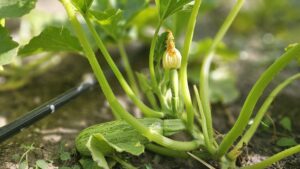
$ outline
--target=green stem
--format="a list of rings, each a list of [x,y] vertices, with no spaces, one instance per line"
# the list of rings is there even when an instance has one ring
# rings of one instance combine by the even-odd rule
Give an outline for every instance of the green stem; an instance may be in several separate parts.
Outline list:
[[[209,139],[207,124],[206,125],[207,120],[205,115],[202,103],[200,97],[199,93],[195,85],[194,87],[195,95],[197,102],[200,114],[200,116],[201,120],[202,120],[200,124],[201,124],[202,132],[203,130],[204,139],[206,146],[208,150],[211,154],[214,154],[215,152],[215,148],[214,150],[213,144]]]
[[[253,123],[251,126],[243,136],[235,147],[230,152],[228,155],[228,158],[232,159],[230,160],[235,160],[240,154],[241,153],[240,150],[243,146],[248,144],[249,140],[251,139],[258,127],[267,110],[268,109],[275,98],[279,93],[281,91],[288,85],[295,80],[299,78],[300,78],[300,73],[299,73],[297,74],[296,74],[287,79],[276,87],[270,94],[264,102],[254,119]]]
[[[178,114],[179,112],[178,113],[179,103],[179,89],[178,82],[179,84],[178,79],[178,73],[176,69],[172,69],[171,71],[170,69],[170,78],[171,84],[172,100],[172,110],[174,115]]]
[[[233,144],[236,139],[242,134],[244,130],[247,125],[250,118],[253,112],[253,110],[258,100],[267,86],[276,75],[291,61],[295,58],[295,57],[300,56],[300,45],[297,45],[290,49],[273,63],[260,77],[255,84],[248,95],[244,104],[242,108],[239,116],[236,122],[232,128],[225,136],[220,145],[218,152],[218,157],[220,157],[224,155]]]
[[[189,156],[185,153],[187,152],[181,151],[177,151],[169,149],[153,144],[148,144],[147,143],[146,148],[149,150],[156,153],[166,156],[176,158],[186,158]]]
[[[240,168],[243,169],[262,169],[266,168],[276,162],[280,160],[296,153],[299,153],[300,151],[300,145],[296,145],[298,146],[295,146],[291,148],[287,149],[272,156],[263,161],[256,164]]]
[[[154,64],[154,53],[158,37],[158,35],[161,25],[162,27],[163,20],[160,20],[153,36],[153,37],[150,48],[149,61],[149,68],[150,74],[152,85],[152,86],[154,89],[156,93],[158,89],[157,90],[158,86],[157,81],[155,73]]]
[[[88,60],[95,75],[104,94],[112,109],[117,115],[123,119],[129,124],[134,127],[137,131],[143,135],[151,141],[153,141],[158,144],[174,150],[184,151],[188,151],[193,150],[197,148],[202,144],[203,144],[201,140],[195,140],[187,142],[177,141],[168,138],[163,136],[159,133],[148,128],[141,123],[134,117],[130,113],[126,111],[118,101],[113,92],[106,78],[100,65],[97,60],[92,48],[89,43],[86,36],[85,37],[84,31],[78,20],[77,20],[74,8],[69,0],[61,0],[61,1],[65,8],[67,12],[69,19],[76,34],[82,46]]]
[[[120,53],[123,63],[130,85],[132,88],[134,92],[138,97],[140,94],[137,83],[135,79],[135,77],[129,61],[128,58],[124,45],[122,41],[119,41],[117,42]]]
[[[130,98],[138,108],[142,109],[141,110],[146,116],[151,117],[158,117],[160,118],[164,116],[164,113],[162,112],[156,111],[150,108],[143,103],[133,91],[126,81],[111,57],[104,44],[96,31],[88,16],[84,16],[84,18],[88,26],[88,27],[92,34],[95,40],[98,47],[114,73],[115,74],[123,89]],[[125,67],[127,67],[126,64]]]
[[[214,142],[213,133],[212,118],[210,105],[209,90],[209,83],[208,85],[209,79],[209,74],[211,62],[213,58],[216,48],[221,41],[235,18],[240,10],[244,2],[244,0],[238,0],[231,11],[230,12],[220,29],[216,35],[208,52],[204,59],[203,64],[200,71],[200,87],[199,85],[200,92],[200,96],[206,118],[206,123],[207,125],[210,142],[212,143]]]
[[[182,91],[183,98],[187,114],[187,127],[190,132],[194,131],[193,130],[194,120],[194,111],[193,107],[189,90],[187,75],[188,56],[192,40],[198,13],[202,0],[195,0],[195,3],[193,7],[191,15],[188,22],[186,35],[185,36],[184,44],[182,52],[182,61],[180,69],[180,87]]]

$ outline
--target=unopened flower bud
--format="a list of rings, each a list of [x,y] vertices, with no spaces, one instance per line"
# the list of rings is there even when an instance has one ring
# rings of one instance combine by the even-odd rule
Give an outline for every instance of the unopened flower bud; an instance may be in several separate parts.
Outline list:
[[[181,64],[181,54],[175,47],[174,38],[172,32],[169,31],[166,43],[167,48],[166,51],[163,56],[163,68],[166,69],[176,69],[180,68]]]

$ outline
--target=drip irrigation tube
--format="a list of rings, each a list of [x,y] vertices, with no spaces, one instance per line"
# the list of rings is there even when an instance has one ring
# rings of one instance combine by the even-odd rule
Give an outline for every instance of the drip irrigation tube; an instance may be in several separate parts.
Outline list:
[[[70,101],[81,94],[94,86],[97,82],[93,77],[92,75],[88,75],[81,84],[76,87],[72,88],[60,95],[45,103],[31,111],[14,121],[0,128],[0,143],[6,140],[15,134],[21,131],[25,128],[29,126],[48,115],[55,112],[58,108]]]

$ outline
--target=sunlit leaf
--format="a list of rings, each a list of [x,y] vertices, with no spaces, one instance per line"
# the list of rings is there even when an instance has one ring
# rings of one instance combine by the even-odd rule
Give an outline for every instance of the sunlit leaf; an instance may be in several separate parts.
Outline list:
[[[1,0],[0,5],[0,18],[4,18],[19,17],[24,15],[31,11],[34,8],[37,1],[38,0]]]
[[[9,64],[13,59],[16,56],[17,52],[18,43],[14,41],[13,41],[8,32],[4,27],[0,26],[0,44],[0,66],[7,64]]]
[[[89,139],[86,145],[90,152],[93,159],[97,164],[100,167],[105,169],[109,169],[109,167],[106,161],[103,153],[102,152],[102,148],[101,150],[103,144],[99,143],[100,141],[92,135]],[[103,143],[105,144],[104,141]]]
[[[61,28],[49,26],[44,29],[39,35],[31,39],[30,42],[19,50],[19,54],[22,55],[29,55],[44,52],[58,52],[62,51],[71,52],[80,52],[82,49],[78,40],[75,36],[71,35],[70,31],[62,26]]]

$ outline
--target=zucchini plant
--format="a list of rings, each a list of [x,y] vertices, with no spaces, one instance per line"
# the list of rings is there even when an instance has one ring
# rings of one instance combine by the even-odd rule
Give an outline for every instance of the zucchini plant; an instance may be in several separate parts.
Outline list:
[[[166,155],[183,154],[188,152],[197,150],[204,154],[208,153],[210,158],[218,160],[222,168],[235,168],[235,160],[240,154],[243,146],[248,143],[267,109],[275,96],[288,84],[299,77],[298,73],[285,81],[276,88],[274,90],[266,100],[257,114],[251,127],[243,133],[251,116],[257,101],[274,76],[288,64],[288,63],[300,55],[300,46],[297,44],[289,49],[261,75],[250,92],[243,106],[239,116],[232,129],[228,132],[220,143],[216,142],[212,121],[209,97],[209,87],[208,80],[210,67],[216,47],[220,43],[228,29],[244,3],[244,0],[238,0],[230,12],[214,39],[200,69],[200,88],[194,87],[195,95],[197,99],[197,106],[193,105],[187,79],[187,75],[188,57],[198,12],[201,4],[201,0],[189,1],[190,0],[164,1],[155,1],[159,16],[157,27],[150,46],[149,63],[150,82],[148,84],[148,97],[153,108],[149,107],[142,103],[138,96],[127,83],[113,62],[102,41],[94,29],[93,21],[98,19],[93,12],[88,9],[92,5],[92,1],[79,1],[61,0],[68,14],[71,23],[103,91],[118,121],[106,123],[94,126],[83,131],[76,140],[78,151],[85,155],[90,154],[100,167],[110,168],[104,157],[109,157],[114,158],[116,152],[120,152],[124,151],[136,155],[142,153],[144,146],[150,150]],[[163,118],[163,123],[168,119],[180,119],[186,128],[184,128],[193,138],[193,140],[184,142],[171,139],[167,137],[166,133],[159,131],[166,129],[165,126],[157,122],[148,123],[148,119],[139,120],[134,117],[120,105],[108,83],[80,24],[77,18],[79,13],[83,17],[94,37],[97,45],[117,77],[122,87],[126,93],[143,113],[147,117]],[[160,29],[163,23],[173,14],[183,9],[187,5],[192,5],[192,10],[187,23],[187,28],[185,38],[181,52],[175,47],[174,38],[170,30],[163,34],[159,35]],[[300,146],[296,146],[277,154],[259,163],[243,168],[263,168],[289,155],[296,153],[300,151]],[[197,116],[200,125],[195,125],[195,114],[200,114]],[[136,150],[137,148],[141,148],[137,154]],[[238,143],[234,144],[241,135]],[[119,127],[122,122],[125,126]],[[109,17],[114,17],[115,13]],[[126,147],[122,147],[125,142]],[[147,81],[146,77],[141,76]]]
[[[50,42],[54,46],[52,51],[62,50],[76,52],[84,55],[88,61],[111,108],[116,120],[92,126],[82,131],[76,138],[76,147],[81,155],[91,157],[97,166],[103,168],[111,168],[117,162],[128,168],[135,168],[120,157],[119,153],[124,152],[134,155],[139,155],[147,149],[156,153],[177,158],[186,158],[190,156],[198,159],[213,160],[218,161],[221,169],[236,168],[236,160],[253,136],[270,105],[279,92],[292,82],[300,78],[300,73],[295,74],[277,86],[269,95],[258,110],[251,126],[247,129],[247,125],[252,116],[256,104],[273,78],[292,61],[300,58],[300,45],[296,43],[288,47],[285,53],[281,56],[263,72],[250,91],[243,105],[236,122],[221,140],[217,140],[213,124],[210,96],[210,90],[209,77],[212,63],[217,49],[233,21],[244,4],[245,0],[237,0],[212,41],[200,67],[199,86],[188,83],[188,63],[192,41],[196,23],[202,0],[155,0],[155,7],[158,15],[156,28],[151,41],[148,64],[149,68],[148,74],[138,73],[133,73],[124,45],[128,37],[134,17],[151,2],[141,0],[125,1],[89,0],[60,0],[66,11],[71,25],[70,30],[64,26],[62,31],[54,27],[49,35],[36,37],[41,40],[46,37],[55,40]],[[99,49],[113,72],[125,93],[133,103],[143,114],[143,118],[136,118],[121,105],[110,85],[94,53],[94,45]],[[182,48],[176,48],[175,39],[172,29],[163,30],[163,25],[167,23],[172,16],[183,10],[189,10],[190,14],[180,23],[187,25]],[[264,168],[290,155],[300,152],[300,144],[276,154],[259,163],[241,168]],[[120,52],[123,65],[126,73],[126,77],[122,74],[103,41],[104,34],[110,38],[117,46]],[[168,137],[182,130],[191,136],[191,141],[178,141]],[[53,32],[60,33],[58,37],[51,36]],[[62,34],[69,37],[59,38]],[[129,3],[136,3],[130,7]],[[88,39],[90,34],[93,39]],[[99,26],[102,32],[98,31]],[[57,45],[62,43],[62,47]],[[15,44],[11,43],[13,48]]]

